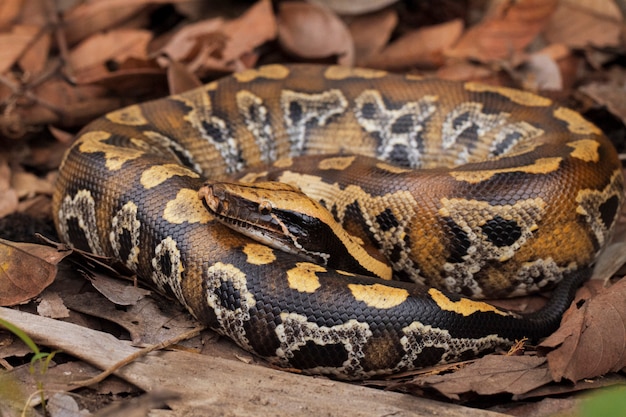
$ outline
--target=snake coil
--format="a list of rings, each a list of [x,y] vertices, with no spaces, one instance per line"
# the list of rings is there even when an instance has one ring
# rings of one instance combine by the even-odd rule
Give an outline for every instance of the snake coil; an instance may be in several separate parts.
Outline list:
[[[615,149],[598,128],[574,112],[527,92],[470,83],[453,83],[368,70],[333,67],[272,65],[236,74],[192,91],[112,112],[84,127],[62,163],[52,204],[59,237],[79,248],[118,259],[160,290],[176,297],[195,317],[244,348],[278,365],[343,378],[364,378],[464,359],[523,338],[541,339],[555,329],[578,284],[587,277],[596,256],[608,241],[622,202],[624,180]],[[379,249],[401,281],[388,281],[337,270],[263,245],[222,226],[207,210],[197,193],[207,179],[225,179],[247,168],[268,166],[264,175],[292,183],[321,201],[355,238]],[[517,295],[557,286],[547,307],[531,315],[519,315],[470,298]]]

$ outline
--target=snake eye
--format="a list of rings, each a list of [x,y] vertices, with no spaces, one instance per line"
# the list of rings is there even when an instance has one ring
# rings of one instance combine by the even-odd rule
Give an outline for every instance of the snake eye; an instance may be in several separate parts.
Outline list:
[[[270,201],[264,200],[260,202],[258,208],[260,214],[263,215],[267,215],[271,212],[272,208],[272,205]]]

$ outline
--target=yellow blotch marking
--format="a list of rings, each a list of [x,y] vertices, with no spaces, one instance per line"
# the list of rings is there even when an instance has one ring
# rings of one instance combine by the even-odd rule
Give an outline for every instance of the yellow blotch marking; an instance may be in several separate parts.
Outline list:
[[[140,181],[145,189],[150,189],[164,182],[168,179],[174,176],[185,176],[195,178],[199,178],[199,175],[189,169],[177,164],[166,164],[164,165],[159,165],[153,166],[145,170],[142,175]]]
[[[175,198],[167,202],[166,206],[163,213],[163,218],[167,221],[174,224],[191,223],[200,223],[204,224],[213,220],[213,216],[209,213],[202,203],[202,201],[198,196],[198,191],[186,188],[181,188],[178,192]]]
[[[552,104],[552,102],[549,98],[542,97],[532,93],[504,87],[497,87],[479,83],[469,82],[465,84],[465,88],[470,91],[475,92],[492,92],[503,96],[516,103],[527,106],[540,106],[544,107]]]
[[[358,284],[348,284],[348,286],[356,300],[364,302],[370,307],[386,309],[398,306],[408,298],[409,294],[407,290],[400,288],[389,287],[381,284],[366,285]]]
[[[276,259],[274,252],[270,247],[256,243],[250,243],[244,246],[243,251],[247,256],[247,260],[250,264],[257,265],[264,265],[268,264],[272,262]]]
[[[291,158],[284,158],[278,160],[273,163],[273,166],[277,168],[288,168],[292,166],[293,164],[293,159]]]
[[[107,114],[105,117],[112,122],[119,124],[131,126],[139,126],[148,124],[147,120],[144,116],[141,107],[138,105],[133,105]]]
[[[463,298],[458,301],[453,301],[437,289],[431,288],[428,292],[431,297],[442,310],[450,311],[464,316],[468,316],[477,312],[492,312],[504,316],[510,316],[510,313],[498,309],[494,306],[486,303]]]
[[[83,134],[80,138],[79,150],[84,153],[95,153],[100,152],[104,153],[106,168],[112,171],[119,170],[125,162],[139,158],[144,154],[143,150],[131,148],[122,148],[117,146],[104,143],[111,135],[104,131],[94,131]]]
[[[349,167],[354,161],[356,157],[354,156],[348,156],[346,157],[333,157],[324,159],[318,163],[318,168],[322,170],[343,170]]]
[[[382,162],[378,162],[376,165],[377,168],[391,173],[398,174],[408,173],[412,171],[412,170],[405,168]]]
[[[275,79],[277,80],[286,78],[289,74],[289,69],[282,65],[274,64],[276,65],[269,65],[261,67],[257,69],[251,69],[237,73],[233,74],[236,80],[240,82],[249,82],[259,78]]]
[[[575,158],[582,160],[586,162],[598,162],[600,157],[598,151],[600,144],[596,140],[590,139],[582,139],[577,141],[566,144],[574,149],[571,154]]]
[[[362,68],[352,68],[341,66],[331,66],[325,71],[324,76],[329,79],[336,80],[340,80],[350,78],[359,78],[370,79],[379,78],[383,77],[387,75],[387,71],[378,70],[374,70]]]
[[[321,285],[316,274],[318,272],[327,272],[326,268],[319,265],[307,262],[301,262],[296,264],[296,267],[287,271],[287,276],[289,287],[300,292],[307,293],[314,293]]]
[[[519,172],[533,174],[544,174],[556,171],[559,168],[562,158],[558,157],[552,157],[550,158],[541,158],[536,160],[536,162],[530,165],[490,170],[468,171],[450,171],[450,175],[458,181],[463,181],[474,184],[487,180],[493,177],[494,175],[504,173]]]
[[[414,74],[406,74],[405,77],[406,80],[416,81],[420,81],[425,79],[425,77],[420,75]]]
[[[599,128],[587,120],[581,115],[579,113],[567,108],[561,107],[555,109],[553,113],[554,117],[567,123],[570,131],[577,134],[595,134],[599,135],[603,133]]]

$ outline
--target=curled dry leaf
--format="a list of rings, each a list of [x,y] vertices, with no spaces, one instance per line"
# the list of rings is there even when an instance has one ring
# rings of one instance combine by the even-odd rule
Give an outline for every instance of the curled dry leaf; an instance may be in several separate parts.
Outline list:
[[[3,28],[7,26],[19,15],[22,5],[23,0],[12,0],[6,1],[7,0],[0,2],[0,28]]]
[[[168,57],[159,60],[162,66],[167,67],[171,61],[177,61],[185,64],[188,71],[202,77],[209,71],[230,71],[244,69],[244,65],[238,61],[244,56],[252,54],[255,48],[263,43],[276,37],[276,24],[269,0],[261,0],[251,7],[239,18],[229,21],[219,18],[207,19],[184,27],[174,35],[160,51]]]
[[[623,81],[612,80],[608,82],[593,82],[581,87],[580,91],[592,98],[596,102],[604,106],[614,115],[620,119],[622,123],[626,123],[626,74],[623,74]]]
[[[0,73],[7,71],[23,53],[35,38],[40,30],[37,26],[23,25],[13,25],[10,31],[6,32],[0,33]]]
[[[494,8],[488,12],[481,22],[467,31],[465,33],[454,47],[447,51],[447,56],[463,58],[471,58],[483,61],[510,59],[527,47],[544,28],[547,24],[558,3],[558,0],[522,0],[516,1],[507,0],[494,3]]]
[[[106,78],[111,72],[108,67],[111,61],[119,64],[130,58],[147,60],[147,47],[152,37],[152,33],[146,30],[126,29],[117,29],[105,33],[92,36],[80,44],[70,52],[69,61],[72,71],[79,83],[90,83],[102,78]]]
[[[16,190],[11,187],[10,178],[11,180],[11,169],[5,160],[0,159],[0,218],[15,212],[18,205],[18,196]]]
[[[523,394],[548,383],[552,382],[549,371],[545,365],[546,359],[534,356],[517,356],[489,355],[475,361],[471,364],[451,374],[424,376],[416,377],[410,384],[433,388],[449,398],[458,400],[460,394],[472,392],[482,395],[491,395],[504,393],[517,394]]]
[[[359,1],[351,0],[308,0],[312,3],[321,4],[339,14],[357,15],[379,10],[398,1],[399,0],[357,0]]]
[[[581,48],[591,45],[599,47],[619,47],[623,26],[623,17],[615,1],[579,0],[559,1],[559,6],[550,21],[545,33],[547,40],[553,43],[560,42],[572,47]]]
[[[437,25],[430,26],[407,33],[389,45],[378,54],[373,56],[368,60],[367,65],[375,68],[388,69],[400,69],[414,66],[429,67],[436,67],[443,64],[443,51],[451,46],[458,40],[462,33],[464,24],[460,19],[456,19],[449,22]]]
[[[45,288],[52,283],[56,275],[58,263],[72,251],[61,252],[52,247],[36,244],[12,242],[0,238],[0,306],[10,306],[25,302],[36,296]]]
[[[96,0],[88,2],[79,2],[76,6],[68,10],[62,17],[63,23],[63,33],[68,43],[72,45],[86,39],[90,36],[116,26],[126,21],[136,15],[148,5],[136,1],[122,0]]]
[[[253,52],[254,48],[268,41],[276,38],[277,32],[277,25],[270,0],[260,0],[243,14],[240,18],[225,22],[223,30],[228,39],[222,54],[222,59],[227,63],[234,61],[240,58],[245,54],[249,54]]]
[[[626,368],[626,279],[622,279],[609,288],[602,288],[602,283],[595,280],[587,283],[581,292],[586,294],[582,299],[578,299],[565,314],[560,329],[544,341],[540,346],[554,349],[547,354],[548,363],[553,379],[558,382],[565,379],[575,382],[583,379],[596,377]]]
[[[379,53],[388,42],[394,29],[398,22],[398,16],[396,11],[392,9],[385,9],[375,13],[359,16],[355,16],[349,24],[349,29],[354,42],[356,61],[356,66],[366,66],[369,57],[374,54]]]
[[[340,18],[330,10],[322,6],[304,3],[293,2],[281,3],[278,16],[278,39],[281,47],[290,53],[299,57],[317,59],[338,56],[338,64],[349,66],[354,65],[354,44],[348,28]]]

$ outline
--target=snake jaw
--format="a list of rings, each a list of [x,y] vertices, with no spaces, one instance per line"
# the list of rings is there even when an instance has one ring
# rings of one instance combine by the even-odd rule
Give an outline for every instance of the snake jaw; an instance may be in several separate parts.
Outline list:
[[[272,202],[266,199],[253,200],[241,197],[239,193],[244,186],[237,184],[216,182],[206,184],[199,191],[199,197],[204,200],[208,209],[217,221],[238,232],[270,247],[301,256],[309,261],[326,265],[330,255],[321,252],[309,251],[300,243],[301,239],[309,239],[309,230],[316,228],[309,223],[316,221],[309,216],[299,214],[285,218],[281,217],[282,211],[275,211]],[[288,191],[293,191],[293,187],[288,187]]]

